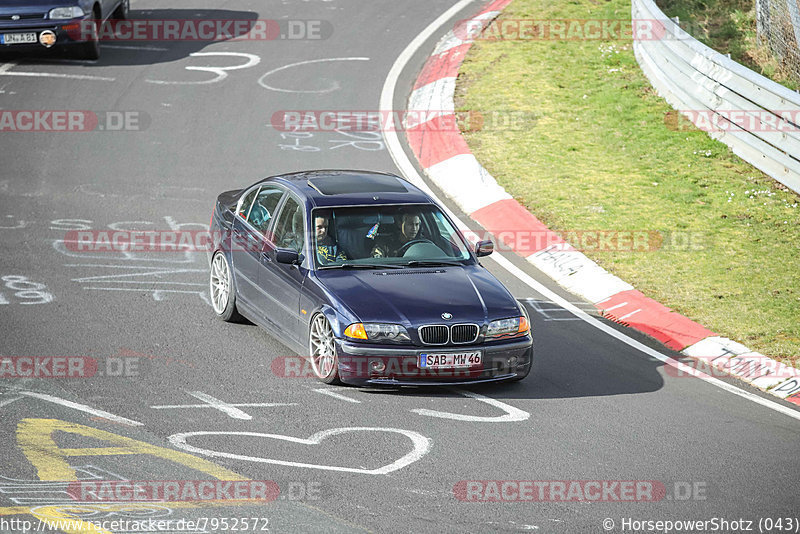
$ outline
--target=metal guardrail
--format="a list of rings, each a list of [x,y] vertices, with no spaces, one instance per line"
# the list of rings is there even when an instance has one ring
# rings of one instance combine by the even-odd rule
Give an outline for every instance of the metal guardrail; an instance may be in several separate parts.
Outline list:
[[[710,136],[728,145],[735,154],[794,191],[800,193],[800,94],[762,76],[706,46],[689,35],[663,13],[652,0],[632,0],[632,18],[636,21],[650,21],[657,28],[652,39],[634,39],[634,52],[639,65],[654,87],[673,107],[689,116],[694,112],[709,116],[723,125],[730,125],[731,112],[741,112],[742,121],[736,121],[736,128],[709,131]]]

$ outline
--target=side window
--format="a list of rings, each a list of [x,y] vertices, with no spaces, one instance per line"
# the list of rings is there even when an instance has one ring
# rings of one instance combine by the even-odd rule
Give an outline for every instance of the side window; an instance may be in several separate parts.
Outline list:
[[[286,248],[301,252],[303,247],[305,233],[304,228],[304,217],[303,208],[299,204],[295,198],[290,196],[287,199],[279,215],[275,226],[273,230],[273,240],[277,248]]]
[[[241,217],[246,220],[256,195],[260,189],[257,187],[245,195],[241,203],[238,214]]]
[[[263,234],[265,234],[274,215],[279,202],[284,192],[281,188],[265,186],[260,190],[253,206],[248,215],[247,221]]]

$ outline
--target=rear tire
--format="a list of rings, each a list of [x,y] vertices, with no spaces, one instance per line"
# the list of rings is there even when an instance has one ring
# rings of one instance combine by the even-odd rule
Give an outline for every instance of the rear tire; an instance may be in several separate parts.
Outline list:
[[[130,0],[123,0],[122,2],[116,9],[112,14],[112,19],[119,20],[127,20],[129,16],[130,8]]]
[[[229,322],[242,322],[243,318],[239,313],[236,306],[235,299],[236,294],[230,267],[224,253],[217,251],[212,258],[210,273],[210,295],[213,309],[218,317],[224,321]]]

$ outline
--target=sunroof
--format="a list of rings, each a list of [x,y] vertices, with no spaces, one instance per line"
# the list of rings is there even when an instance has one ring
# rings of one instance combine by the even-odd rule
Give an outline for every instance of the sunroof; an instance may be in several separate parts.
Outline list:
[[[379,175],[355,175],[343,174],[331,176],[313,178],[308,180],[308,184],[322,194],[327,195],[339,195],[344,194],[369,193],[408,192],[408,190],[399,179],[391,176]]]

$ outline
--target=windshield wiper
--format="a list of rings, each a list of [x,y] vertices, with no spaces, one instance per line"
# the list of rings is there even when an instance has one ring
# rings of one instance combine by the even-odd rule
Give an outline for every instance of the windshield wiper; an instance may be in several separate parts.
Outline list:
[[[464,264],[460,262],[456,261],[440,260],[412,260],[405,263],[404,265],[409,267],[428,266],[463,266]]]
[[[345,263],[334,265],[320,266],[321,269],[345,268],[364,269],[399,269],[404,267],[402,265],[392,264],[368,263],[353,263],[345,262]]]

